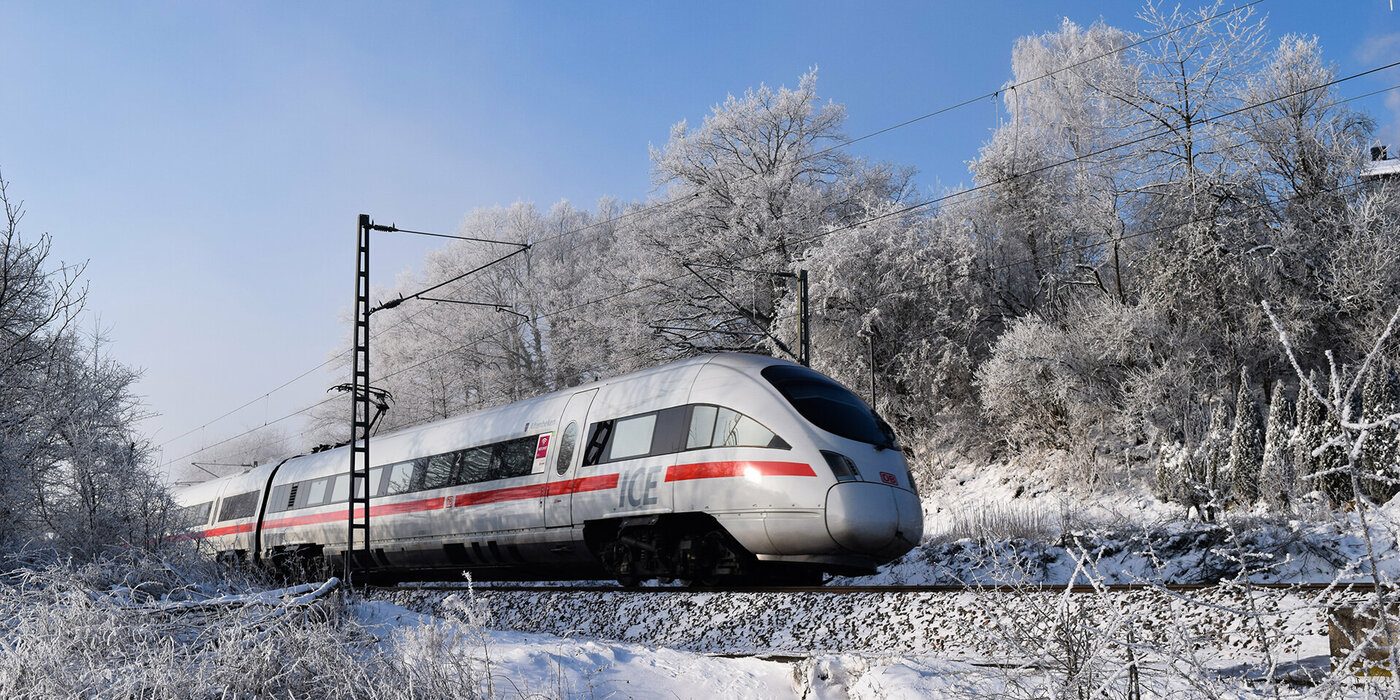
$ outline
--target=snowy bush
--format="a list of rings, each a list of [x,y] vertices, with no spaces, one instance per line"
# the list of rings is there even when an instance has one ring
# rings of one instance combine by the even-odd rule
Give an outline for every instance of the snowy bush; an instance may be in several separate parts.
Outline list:
[[[1259,493],[1269,509],[1286,513],[1293,500],[1295,485],[1295,471],[1293,455],[1293,431],[1291,405],[1281,382],[1275,385],[1270,404],[1265,433],[1265,443],[1259,482]]]
[[[1026,540],[1036,542],[1047,542],[1060,537],[1064,530],[1066,515],[1060,511],[1041,504],[1022,504],[993,502],[974,507],[955,509],[952,514],[952,521],[947,530],[934,535],[934,541],[953,541],[965,539],[984,541]]]
[[[1388,501],[1400,490],[1400,426],[1381,424],[1370,431],[1359,455],[1361,474],[1361,486],[1367,497],[1380,505]],[[1363,421],[1378,422],[1388,416],[1400,413],[1400,378],[1393,367],[1377,366],[1366,376],[1362,391]]]
[[[1158,321],[1152,312],[1105,299],[1094,299],[1075,305],[1053,320],[1039,316],[1019,319],[996,341],[989,358],[976,373],[986,419],[1005,430],[1006,439],[1021,447],[1053,448],[1090,456],[1105,442],[1114,445],[1133,441],[1137,426],[1124,415],[1129,397],[1124,393],[1134,375],[1148,371],[1152,364],[1152,348]]]
[[[413,626],[387,635],[348,616],[334,580],[283,589],[220,569],[188,556],[172,560],[128,556],[89,563],[12,567],[0,580],[0,694],[5,697],[294,698],[457,698],[494,697],[489,680],[489,652],[468,625],[443,623]]]

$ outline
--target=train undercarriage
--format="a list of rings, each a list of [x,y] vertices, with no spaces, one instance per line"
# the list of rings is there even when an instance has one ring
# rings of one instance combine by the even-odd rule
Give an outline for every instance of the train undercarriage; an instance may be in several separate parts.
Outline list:
[[[698,513],[668,515],[658,515],[589,523],[585,526],[585,539],[610,576],[626,587],[632,587],[652,578],[667,583],[677,580],[698,587],[716,587],[759,584],[772,585],[821,585],[824,575],[820,569],[782,563],[762,562],[748,552],[710,516]]]
[[[415,580],[461,580],[464,569],[478,580],[553,580],[613,578],[626,588],[654,579],[664,583],[680,582],[697,587],[725,587],[749,585],[821,585],[825,574],[821,568],[796,564],[759,561],[722,528],[711,516],[699,513],[667,514],[586,522],[582,532],[593,565],[560,567],[554,562],[527,557],[490,566],[430,565],[407,567],[388,561],[357,572],[357,581],[378,584]],[[344,568],[340,553],[326,553],[320,545],[305,544],[273,548],[262,555],[262,563],[285,580],[305,580],[339,574]],[[515,548],[505,547],[506,552],[519,552]]]

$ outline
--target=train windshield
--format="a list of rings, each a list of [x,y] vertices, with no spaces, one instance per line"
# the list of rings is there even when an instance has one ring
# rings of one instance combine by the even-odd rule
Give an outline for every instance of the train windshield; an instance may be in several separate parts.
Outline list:
[[[794,407],[806,419],[818,427],[841,437],[885,447],[895,447],[894,433],[885,422],[857,396],[840,384],[821,374],[807,368],[789,365],[776,365],[765,368],[761,373]]]

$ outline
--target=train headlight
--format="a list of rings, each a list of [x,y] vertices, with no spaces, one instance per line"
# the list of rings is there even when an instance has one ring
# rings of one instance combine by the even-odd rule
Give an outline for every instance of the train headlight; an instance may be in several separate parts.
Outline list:
[[[821,453],[838,481],[852,481],[861,479],[859,469],[852,460],[839,453],[823,450]]]

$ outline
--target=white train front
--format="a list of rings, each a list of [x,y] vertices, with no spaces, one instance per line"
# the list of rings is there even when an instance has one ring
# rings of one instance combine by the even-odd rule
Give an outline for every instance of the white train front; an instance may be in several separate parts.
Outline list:
[[[785,361],[748,355],[703,356],[371,439],[370,562],[360,562],[384,578],[459,577],[464,569],[486,578],[580,579],[613,577],[627,585],[654,578],[707,582],[818,582],[824,574],[863,575],[909,551],[922,535],[922,510],[907,464],[888,426],[855,394],[820,373]],[[347,541],[348,448],[344,447],[273,463],[182,490],[176,496],[193,524],[188,532],[225,556],[280,565],[340,565]]]

